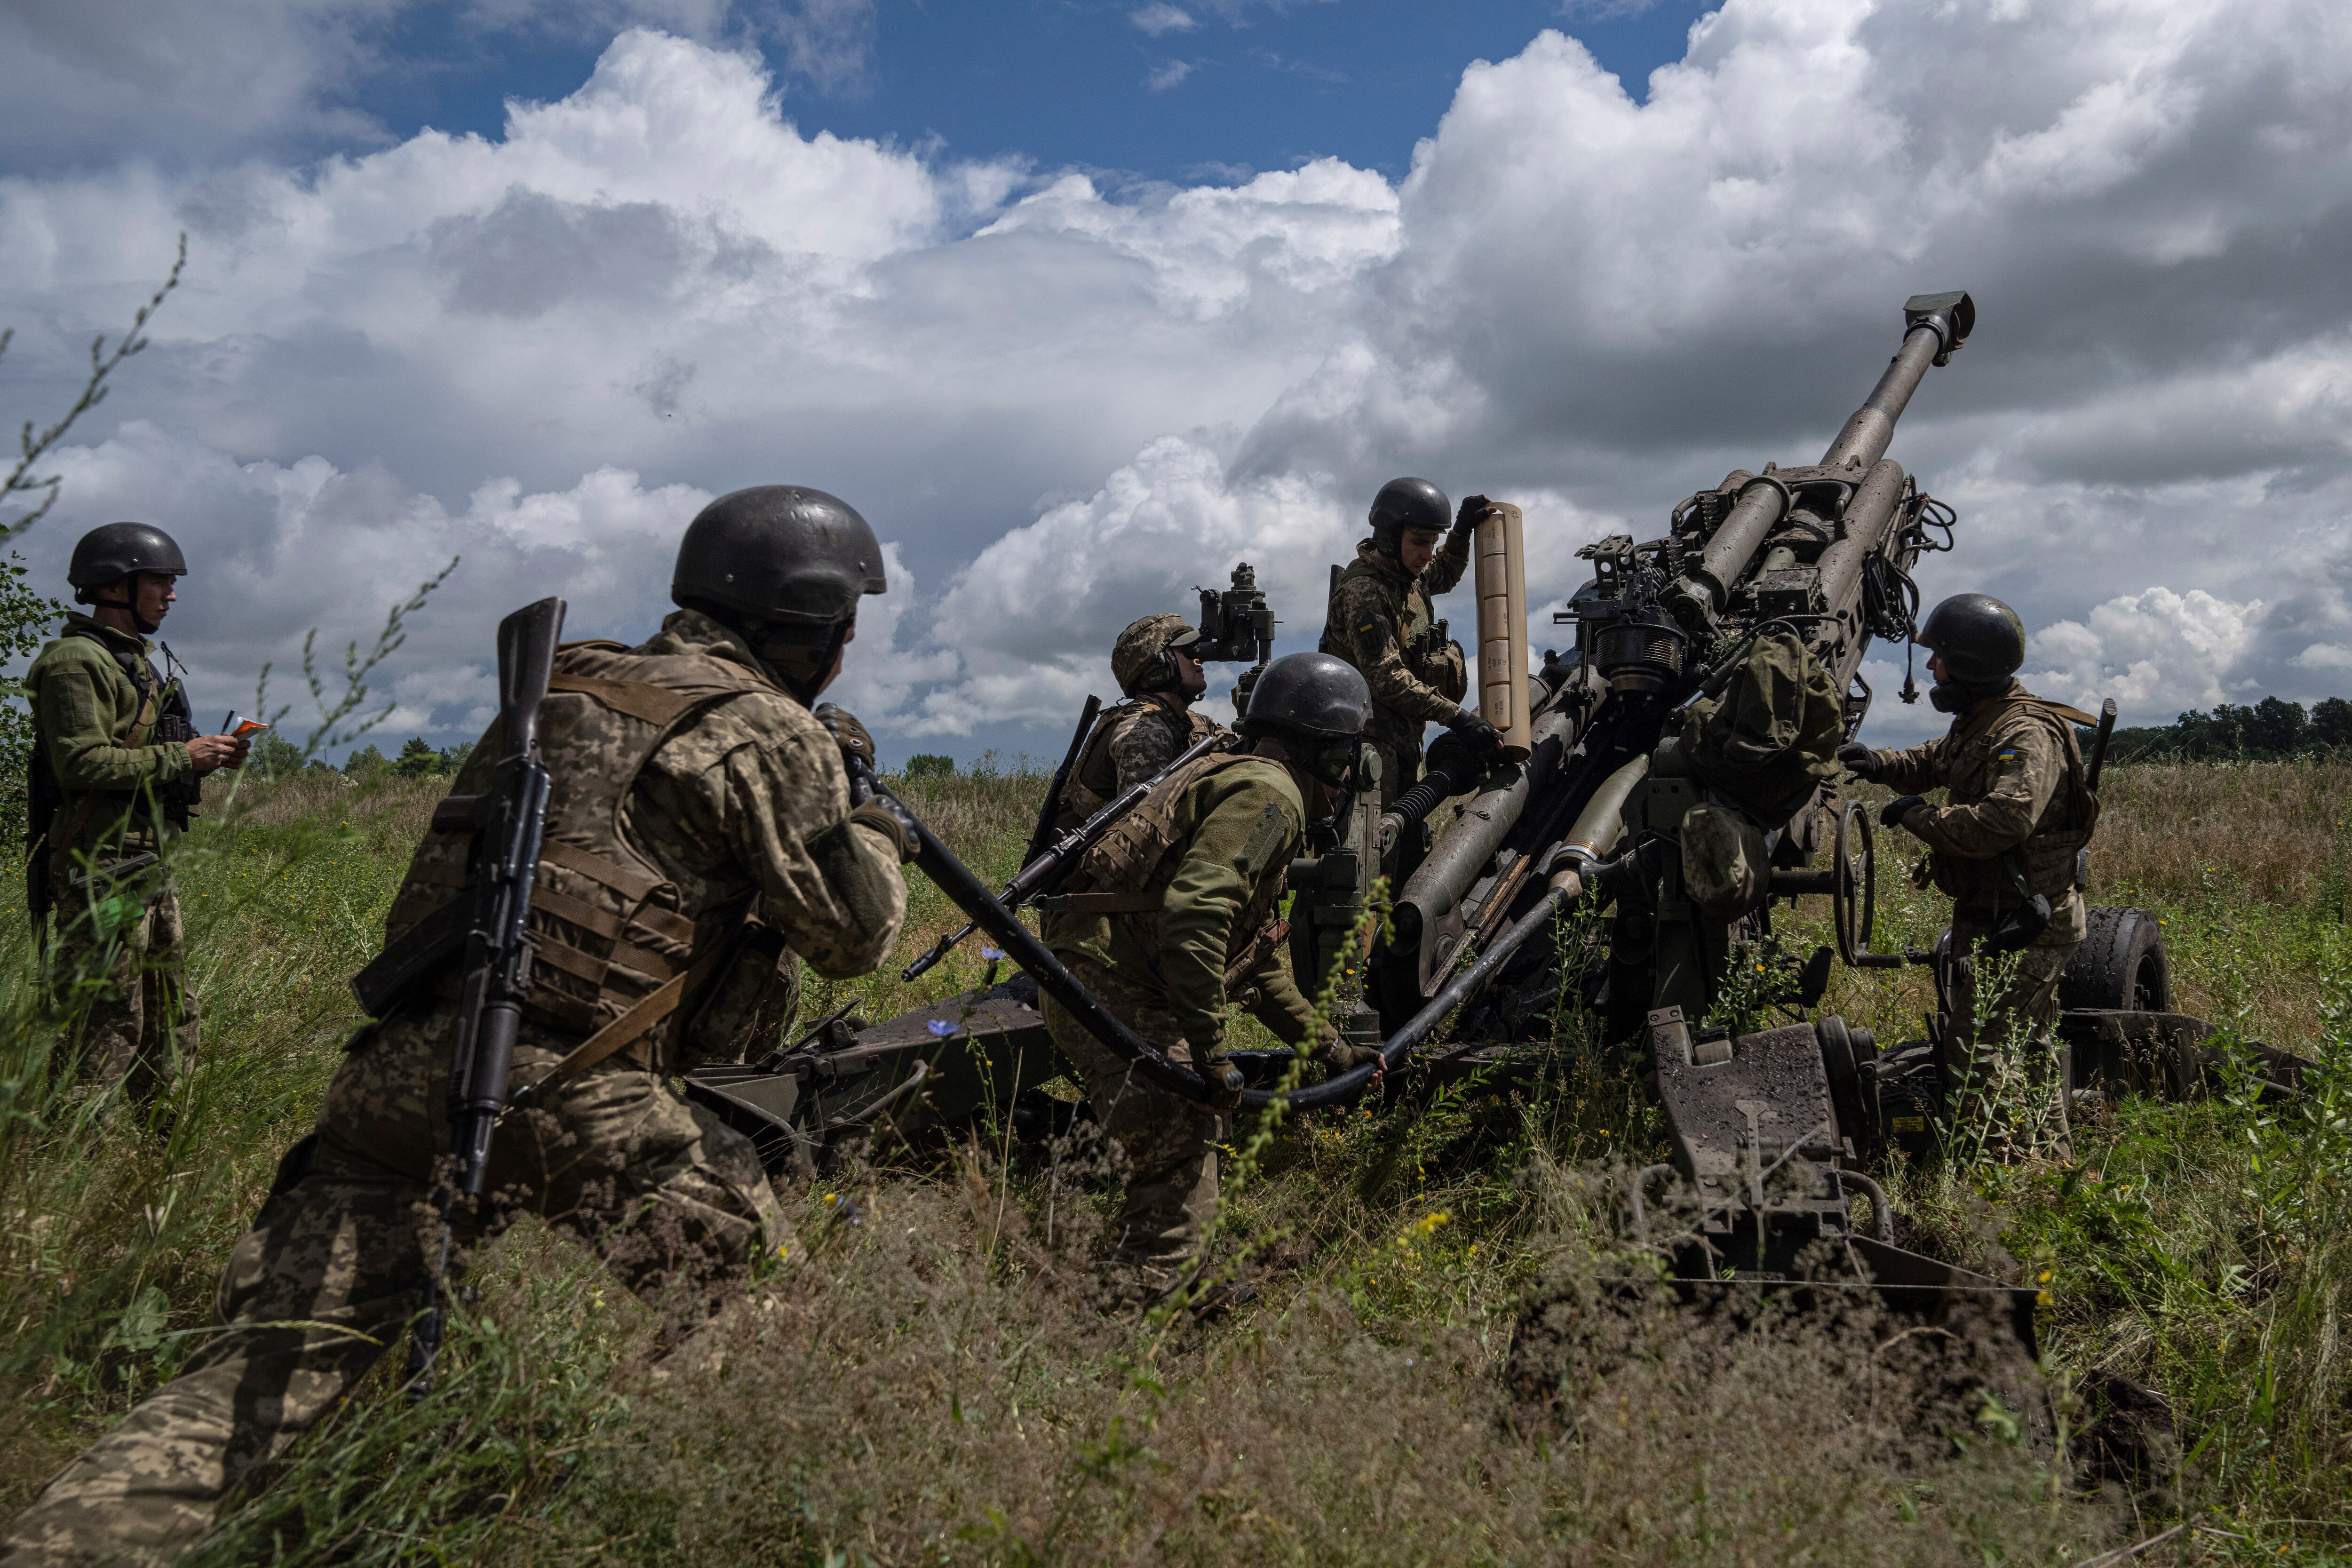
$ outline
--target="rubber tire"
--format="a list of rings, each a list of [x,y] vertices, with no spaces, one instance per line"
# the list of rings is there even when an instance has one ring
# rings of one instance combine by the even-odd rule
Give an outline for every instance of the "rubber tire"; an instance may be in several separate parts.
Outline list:
[[[2159,1012],[2173,1011],[2173,989],[2168,958],[2159,923],[2150,912],[2137,908],[2091,907],[2087,911],[2085,938],[2060,978],[2058,998],[2062,1010],[2088,1009]]]

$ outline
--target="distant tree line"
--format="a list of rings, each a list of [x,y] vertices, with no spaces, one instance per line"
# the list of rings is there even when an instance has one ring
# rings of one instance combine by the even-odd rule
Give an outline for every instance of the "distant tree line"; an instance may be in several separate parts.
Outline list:
[[[307,763],[308,771],[338,773],[362,783],[373,783],[387,776],[420,777],[453,775],[461,768],[473,748],[472,741],[436,750],[420,737],[410,737],[395,756],[388,758],[373,742],[350,755],[340,767],[321,758]],[[279,779],[306,769],[301,749],[274,733],[265,736],[255,748],[247,766],[266,778]]]
[[[2111,755],[2117,761],[2174,757],[2189,760],[2269,760],[2352,752],[2352,702],[2339,697],[2322,700],[2307,710],[2301,703],[2271,697],[2251,705],[2221,704],[2208,712],[2183,712],[2171,725],[2116,729],[2111,742]]]

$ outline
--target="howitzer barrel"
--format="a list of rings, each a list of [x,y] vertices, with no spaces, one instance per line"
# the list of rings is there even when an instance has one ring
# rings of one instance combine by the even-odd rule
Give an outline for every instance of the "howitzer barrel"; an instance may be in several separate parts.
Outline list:
[[[1884,549],[1885,530],[1902,496],[1906,476],[1901,465],[1888,458],[1875,461],[1847,505],[1844,516],[1844,535],[1824,549],[1817,564],[1822,594],[1832,609],[1843,608],[1853,602],[1859,588],[1859,578],[1868,559]]]
[[[1792,502],[1791,493],[1783,482],[1768,475],[1750,478],[1742,489],[1728,515],[1707,542],[1697,565],[1687,572],[1682,600],[1691,607],[1680,613],[1702,626],[1712,621],[1724,608],[1731,587],[1749,563],[1759,545],[1788,513]]]
[[[1906,332],[1903,342],[1865,402],[1851,416],[1821,460],[1823,467],[1871,467],[1884,458],[1895,425],[1930,364],[1943,364],[1961,346],[1974,325],[1974,303],[1965,292],[1957,292],[1916,296],[1906,302]]]

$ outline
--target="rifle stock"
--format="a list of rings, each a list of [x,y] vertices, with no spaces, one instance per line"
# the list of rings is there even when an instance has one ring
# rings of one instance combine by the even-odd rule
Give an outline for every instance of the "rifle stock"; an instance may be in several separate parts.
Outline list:
[[[1054,774],[1023,857],[1023,864],[1026,864],[1045,850],[1071,775],[1083,754],[1103,706],[1098,696],[1089,694],[1064,760]]]

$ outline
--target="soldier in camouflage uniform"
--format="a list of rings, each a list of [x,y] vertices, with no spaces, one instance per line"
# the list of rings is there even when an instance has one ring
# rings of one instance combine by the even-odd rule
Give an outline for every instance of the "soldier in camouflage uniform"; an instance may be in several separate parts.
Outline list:
[[[1157,773],[1192,745],[1222,728],[1192,706],[1207,687],[1203,665],[1191,651],[1200,637],[1196,628],[1178,616],[1162,613],[1136,620],[1122,632],[1112,653],[1112,672],[1127,700],[1101,714],[1066,784],[1055,824],[1058,831],[1076,827],[1127,788]]]
[[[54,909],[58,931],[50,969],[59,999],[74,1016],[73,1038],[80,1079],[101,1088],[121,1084],[136,1101],[152,1102],[194,1058],[198,1042],[197,1003],[184,973],[184,931],[176,890],[158,867],[167,840],[186,826],[201,776],[244,761],[248,742],[194,733],[182,682],[158,678],[149,641],[176,599],[175,581],[186,572],[184,555],[168,534],[152,525],[120,521],[95,529],[77,542],[67,574],[77,601],[92,606],[89,614],[68,613],[62,636],[44,647],[24,678],[35,721],[27,876],[35,919]]]
[[[1370,511],[1371,537],[1358,546],[1358,560],[1335,577],[1320,649],[1351,664],[1367,681],[1374,706],[1366,735],[1381,758],[1380,789],[1384,808],[1421,778],[1423,722],[1431,721],[1468,734],[1489,752],[1499,752],[1501,737],[1479,713],[1460,704],[1467,690],[1466,663],[1460,645],[1443,637],[1443,624],[1433,620],[1431,600],[1454,587],[1466,568],[1476,523],[1489,510],[1486,497],[1467,497],[1441,551],[1437,542],[1448,527],[1448,501],[1443,491],[1425,479],[1392,479],[1379,491]]]
[[[534,1210],[593,1247],[622,1281],[687,1327],[783,1240],[781,1212],[750,1142],[675,1093],[667,1080],[712,1054],[770,1042],[785,1020],[793,953],[830,977],[868,973],[891,946],[902,921],[911,833],[880,799],[853,808],[842,750],[863,738],[851,719],[808,706],[837,670],[860,595],[884,591],[880,549],[862,518],[824,493],[778,485],[722,496],[694,520],[680,551],[672,595],[683,605],[646,645],[571,644],[559,656],[541,721],[541,756],[554,782],[531,918],[539,945],[509,1089],[530,1089],[529,1108],[508,1115],[492,1146],[487,1213],[460,1215],[458,1240],[470,1244],[521,1209]],[[289,1152],[254,1226],[235,1247],[217,1291],[226,1333],[205,1339],[184,1370],[54,1480],[12,1530],[1,1563],[165,1562],[210,1524],[228,1490],[323,1417],[404,1331],[419,1309],[436,1225],[430,1192],[452,1141],[448,1098],[457,974],[426,981],[354,1039],[310,1135]],[[393,909],[390,939],[460,890],[466,862],[463,813],[438,813]],[[493,763],[461,772],[459,795],[486,785]],[[490,760],[503,749],[488,736],[472,756]]]
[[[1927,847],[1927,874],[1954,902],[1947,976],[1948,1014],[1940,1052],[1957,1125],[1984,1128],[1988,1147],[1998,1152],[2068,1152],[2064,1074],[2052,1034],[2060,978],[2084,936],[2086,917],[2078,864],[2098,818],[2074,726],[2090,716],[2031,695],[2014,677],[2027,652],[2024,627],[2013,609],[1986,595],[1961,595],[1939,604],[1918,633],[1937,680],[1930,700],[1956,717],[1948,736],[1901,752],[1874,751],[1853,742],[1841,748],[1840,758],[1853,773],[1904,793],[1882,812],[1882,822],[1906,829]],[[2037,1128],[2011,1126],[1985,1094],[2006,1058],[2018,1060],[2035,1092]],[[1979,974],[2005,968],[2007,981],[1988,1009],[1978,995]],[[1945,806],[1929,805],[1921,795],[1938,786],[1948,792]]]
[[[1047,916],[1044,937],[1094,994],[1148,1042],[1218,1083],[1229,1005],[1244,1005],[1286,1043],[1318,1042],[1317,1057],[1339,1070],[1364,1055],[1320,1021],[1282,962],[1278,907],[1308,819],[1322,816],[1352,787],[1370,700],[1360,677],[1334,657],[1297,653],[1273,662],[1256,683],[1242,729],[1249,749],[1213,752],[1171,774],[1081,861],[1059,896],[1039,900]],[[1089,1034],[1048,995],[1044,1011],[1054,1039],[1084,1077],[1098,1121],[1123,1150],[1129,1171],[1119,1236],[1108,1269],[1115,1290],[1132,1300],[1156,1300],[1181,1283],[1217,1203],[1221,1111],[1160,1088]]]

